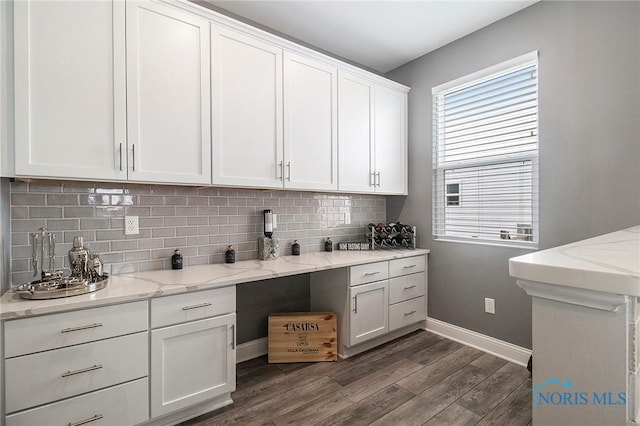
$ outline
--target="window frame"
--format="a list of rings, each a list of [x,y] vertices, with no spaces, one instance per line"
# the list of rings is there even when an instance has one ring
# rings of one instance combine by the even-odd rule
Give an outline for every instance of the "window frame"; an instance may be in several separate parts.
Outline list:
[[[537,249],[539,244],[539,187],[538,183],[539,173],[539,79],[538,50],[528,53],[437,86],[432,89],[433,123],[433,154],[432,165],[433,173],[432,196],[432,236],[435,241],[448,241],[488,245],[493,245]],[[438,100],[443,101],[447,94],[486,82],[534,65],[536,66],[535,105],[536,118],[535,129],[535,152],[530,153],[506,154],[499,158],[467,160],[460,164],[453,161],[442,165],[440,160],[444,158],[437,148],[444,146],[439,140],[439,111],[436,107]],[[451,235],[446,232],[446,210],[451,208],[455,209],[462,205],[462,182],[458,180],[447,182],[445,177],[448,170],[459,170],[469,167],[478,167],[500,165],[514,165],[521,161],[531,163],[532,182],[531,197],[531,205],[532,233],[530,238],[509,240],[501,239],[499,234],[493,239],[456,236]],[[447,184],[458,183],[458,205],[449,205],[449,196]],[[518,235],[521,224],[517,222],[518,233],[513,235]],[[439,217],[438,209],[441,209],[443,217]],[[442,191],[437,190],[441,183],[443,186]],[[437,198],[442,195],[442,201]]]

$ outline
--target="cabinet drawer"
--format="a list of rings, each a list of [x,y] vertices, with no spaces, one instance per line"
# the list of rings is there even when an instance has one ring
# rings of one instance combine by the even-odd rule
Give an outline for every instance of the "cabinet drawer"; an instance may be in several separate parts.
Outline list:
[[[143,301],[48,315],[5,322],[5,358],[74,345],[147,330],[148,326],[148,301]]]
[[[421,296],[425,295],[426,291],[426,279],[424,271],[416,274],[407,275],[395,278],[391,278],[389,281],[389,286],[390,290],[389,295],[389,303],[393,304]]]
[[[235,312],[236,306],[236,291],[235,286],[221,288],[158,298],[151,300],[151,327],[155,328],[196,320],[228,313]]]
[[[426,256],[421,255],[412,257],[391,260],[389,263],[389,276],[394,277],[426,271]]]
[[[148,379],[144,378],[59,402],[47,405],[5,417],[7,426],[24,426],[74,425],[87,424],[93,426],[133,425],[148,421]]]
[[[372,263],[368,264],[353,266],[350,269],[350,285],[352,286],[372,282],[388,279],[389,272],[387,260],[382,262]]]
[[[425,295],[417,298],[409,300],[389,306],[389,332],[403,327],[426,319],[426,306]]]
[[[148,332],[135,334],[34,354],[9,359],[5,361],[5,380],[6,412],[10,413],[113,385],[147,376],[148,372]]]

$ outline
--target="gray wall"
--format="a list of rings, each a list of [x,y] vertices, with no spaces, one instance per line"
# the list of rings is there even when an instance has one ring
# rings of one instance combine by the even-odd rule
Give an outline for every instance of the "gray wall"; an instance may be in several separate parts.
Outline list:
[[[433,241],[431,237],[431,180],[432,123],[431,88],[435,86],[533,50],[539,50],[540,230],[540,250],[639,224],[640,214],[640,2],[541,2],[390,72],[388,77],[412,87],[409,98],[409,197],[388,197],[386,218],[416,224],[421,232],[420,246],[431,249],[429,277],[429,316],[453,324],[522,346],[531,348],[531,302],[508,274],[508,258],[529,252],[521,249]],[[484,314],[484,296],[496,299],[496,315]]]

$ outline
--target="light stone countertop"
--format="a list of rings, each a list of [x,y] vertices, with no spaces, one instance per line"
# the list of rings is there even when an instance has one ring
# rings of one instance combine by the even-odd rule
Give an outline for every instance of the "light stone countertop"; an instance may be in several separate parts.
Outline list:
[[[0,299],[0,320],[53,313],[145,299],[161,296],[215,288],[324,270],[428,254],[429,250],[423,249],[409,250],[405,249],[371,251],[342,251],[310,253],[299,256],[284,256],[272,261],[240,261],[233,264],[218,264],[191,266],[180,270],[168,270],[150,271],[110,276],[108,284],[104,289],[91,293],[66,298],[43,300],[29,300],[21,299],[11,290],[4,293]]]
[[[511,276],[524,280],[632,296],[640,296],[640,225],[630,228],[581,241],[509,259],[509,272]]]

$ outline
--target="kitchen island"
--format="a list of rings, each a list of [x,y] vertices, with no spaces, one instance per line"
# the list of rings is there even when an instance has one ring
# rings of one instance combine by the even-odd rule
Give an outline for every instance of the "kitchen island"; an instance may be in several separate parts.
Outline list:
[[[640,293],[640,225],[631,228],[574,243],[513,258],[509,262],[510,275],[517,278],[517,282],[532,298],[533,395],[533,425],[621,425],[638,422],[640,409],[638,342],[640,311],[638,304]]]

